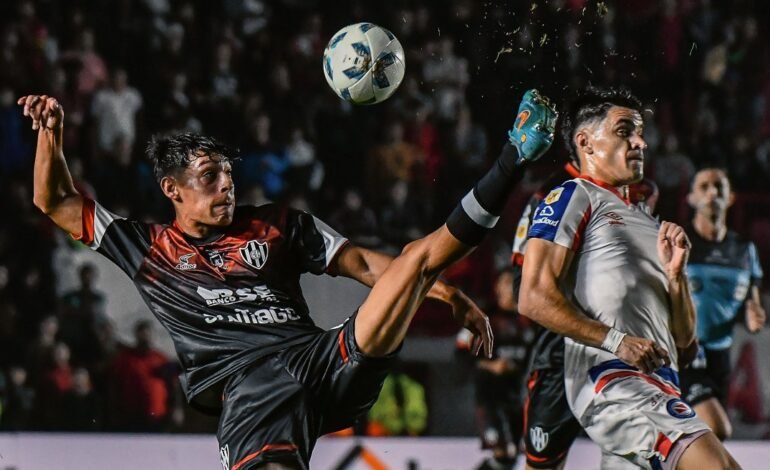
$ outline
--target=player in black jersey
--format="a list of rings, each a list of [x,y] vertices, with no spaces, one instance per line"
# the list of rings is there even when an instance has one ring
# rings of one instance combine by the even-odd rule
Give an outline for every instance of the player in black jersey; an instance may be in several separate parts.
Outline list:
[[[473,350],[491,353],[491,332],[487,317],[455,291],[433,286],[443,270],[470,252],[496,223],[524,163],[539,158],[552,143],[555,112],[549,101],[534,91],[526,92],[502,155],[438,230],[406,246],[394,260],[353,246],[324,223],[307,213],[272,205],[236,208],[229,149],[211,139],[190,134],[154,139],[148,149],[160,187],[175,209],[175,220],[169,225],[148,224],[122,219],[75,191],[62,150],[63,109],[54,98],[34,94],[18,99],[38,136],[34,175],[34,203],[59,226],[114,262],[131,277],[149,307],[171,336],[183,371],[181,380],[188,400],[200,407],[221,413],[217,435],[223,468],[233,470],[264,468],[306,468],[317,437],[348,426],[373,404],[417,308],[427,294],[466,303],[453,313],[476,336]],[[299,286],[299,276],[303,272],[340,274],[373,287],[363,304],[343,325],[325,332],[313,324]]]

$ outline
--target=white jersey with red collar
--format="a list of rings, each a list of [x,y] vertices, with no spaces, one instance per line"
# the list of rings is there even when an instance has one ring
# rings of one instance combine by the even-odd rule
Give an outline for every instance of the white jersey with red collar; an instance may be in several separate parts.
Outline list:
[[[676,348],[670,329],[670,309],[667,278],[657,253],[658,221],[645,210],[626,201],[617,189],[583,176],[568,181],[550,192],[537,209],[529,234],[530,238],[540,238],[568,248],[574,252],[574,257],[562,289],[586,315],[627,334],[653,340],[669,352],[672,364],[676,364]],[[612,380],[633,374],[644,375],[621,362],[611,353],[566,339],[565,360],[567,394],[573,411],[579,418],[595,395]],[[666,390],[678,390],[678,379],[675,369],[664,368],[647,378]]]
[[[568,248],[575,254],[560,288],[584,314],[630,335],[653,340],[668,351],[673,367],[664,367],[649,375],[625,363],[609,352],[565,339],[565,390],[571,410],[587,433],[602,449],[605,456],[615,455],[643,468],[655,470],[676,468],[679,452],[671,453],[675,443],[684,436],[706,432],[708,427],[682,399],[676,367],[677,355],[674,339],[670,331],[671,312],[667,279],[657,253],[658,222],[644,207],[628,203],[615,188],[582,176],[569,181],[551,191],[537,208],[529,234],[530,238],[540,238]],[[605,459],[602,468],[616,468]]]

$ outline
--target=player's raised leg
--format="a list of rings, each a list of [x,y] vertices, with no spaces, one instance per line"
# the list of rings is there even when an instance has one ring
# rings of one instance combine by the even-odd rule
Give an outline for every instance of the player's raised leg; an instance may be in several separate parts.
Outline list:
[[[534,89],[524,94],[514,126],[509,133],[509,142],[492,168],[462,200],[443,226],[425,237],[409,244],[384,272],[359,310],[355,326],[355,339],[362,352],[369,356],[384,356],[396,350],[404,338],[413,315],[431,287],[443,270],[470,252],[495,225],[517,178],[523,173],[523,164],[538,159],[552,143],[556,114],[553,104]],[[489,344],[485,344],[486,354],[490,353]]]

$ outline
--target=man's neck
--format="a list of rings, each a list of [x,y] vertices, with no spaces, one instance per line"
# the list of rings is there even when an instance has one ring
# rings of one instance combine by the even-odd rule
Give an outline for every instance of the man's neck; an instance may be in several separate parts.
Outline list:
[[[209,236],[214,232],[216,232],[217,227],[215,227],[201,223],[191,219],[187,219],[178,215],[175,221],[178,228],[186,235],[193,238],[205,238]]]
[[[722,241],[725,237],[727,232],[726,219],[726,214],[718,214],[714,216],[709,216],[697,213],[696,214],[692,222],[694,228],[698,235],[707,240],[712,241]]]

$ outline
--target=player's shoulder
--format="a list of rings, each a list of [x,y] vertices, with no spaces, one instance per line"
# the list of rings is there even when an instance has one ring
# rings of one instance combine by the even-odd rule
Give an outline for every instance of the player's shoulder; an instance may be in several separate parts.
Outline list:
[[[542,198],[542,203],[546,205],[553,205],[559,203],[566,203],[574,197],[577,196],[585,196],[590,194],[590,187],[586,185],[586,182],[580,178],[573,178],[562,182],[549,190]]]

